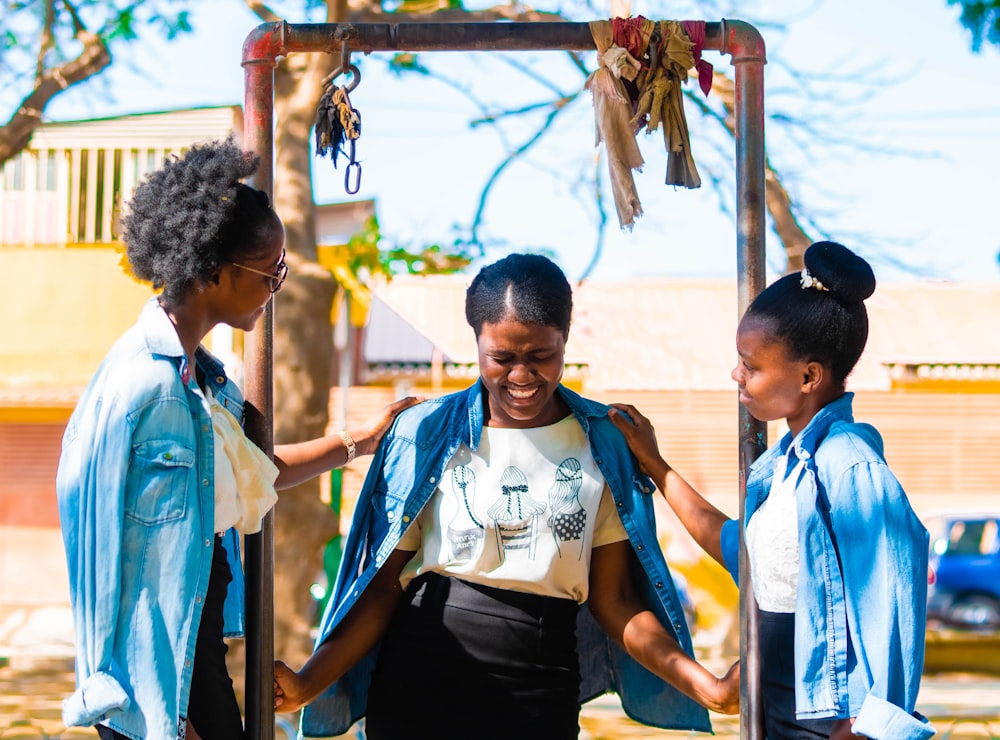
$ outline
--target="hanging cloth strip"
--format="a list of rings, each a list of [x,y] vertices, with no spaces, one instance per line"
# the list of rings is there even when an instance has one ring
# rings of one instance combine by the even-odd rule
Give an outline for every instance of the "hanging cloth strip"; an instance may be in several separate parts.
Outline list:
[[[706,21],[682,21],[682,26],[685,32],[694,44],[693,52],[700,89],[707,98],[711,90],[714,71],[713,65],[702,58],[706,35]]]
[[[621,78],[634,81],[641,67],[640,62],[629,54],[626,49],[614,43],[611,23],[607,21],[592,21],[589,25],[597,49],[599,66],[587,79],[585,87],[592,92],[595,110],[596,144],[605,143],[613,196],[621,229],[631,229],[636,218],[643,215],[632,172],[641,169],[643,161],[635,136],[635,129],[631,121],[633,104]]]
[[[688,69],[697,68],[702,91],[707,95],[711,85],[711,65],[700,60],[700,53],[704,43],[704,22],[686,22],[697,38],[698,43],[688,35],[685,25],[677,21],[652,21],[638,16],[634,18],[590,22],[590,28],[598,53],[598,69],[589,76],[586,87],[593,92],[598,145],[603,140],[607,151],[612,190],[621,228],[631,230],[635,218],[643,214],[631,170],[641,169],[643,160],[634,138],[644,127],[649,134],[662,126],[665,146],[668,156],[665,184],[696,188],[702,184],[690,149],[689,132],[684,111],[682,83],[688,80]]]

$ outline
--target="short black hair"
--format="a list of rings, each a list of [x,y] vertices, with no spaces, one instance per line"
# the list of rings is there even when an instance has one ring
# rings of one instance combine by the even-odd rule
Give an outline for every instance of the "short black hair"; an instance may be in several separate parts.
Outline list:
[[[562,270],[548,258],[534,254],[512,254],[480,270],[466,292],[466,318],[478,338],[485,323],[493,324],[512,317],[520,322],[558,328],[568,338],[572,309],[572,289]]]
[[[786,275],[761,292],[748,308],[745,317],[759,323],[765,330],[784,342],[789,355],[798,360],[815,361],[831,368],[836,383],[843,384],[862,354],[868,338],[868,317],[864,302],[875,291],[876,281],[869,263],[838,242],[820,241],[809,246],[804,255],[805,271]]]
[[[153,172],[136,188],[123,219],[123,236],[131,269],[138,278],[149,281],[169,297],[181,295],[192,283],[209,281],[223,263],[259,256],[264,238],[277,219],[266,194],[239,181],[255,173],[259,165],[259,157],[241,149],[230,138],[194,146],[180,157],[175,155],[165,160],[161,168]]]

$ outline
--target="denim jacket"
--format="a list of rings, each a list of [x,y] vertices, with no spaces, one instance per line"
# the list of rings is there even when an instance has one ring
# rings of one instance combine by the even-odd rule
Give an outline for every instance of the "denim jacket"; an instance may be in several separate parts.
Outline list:
[[[789,472],[801,461],[805,468],[796,485],[800,561],[795,618],[796,715],[800,718],[856,718],[852,731],[874,739],[919,740],[932,736],[935,730],[915,710],[924,657],[929,537],[884,458],[882,438],[872,426],[853,422],[851,392],[825,406],[794,439],[788,434],[753,463],[747,482],[745,513],[747,523],[769,494],[776,461],[787,455]],[[725,564],[735,580],[738,576],[739,526],[735,519],[724,524],[721,541]]]
[[[483,424],[483,386],[478,382],[466,390],[419,404],[401,413],[376,452],[369,473],[359,495],[334,591],[320,626],[317,647],[343,619],[399,542],[400,536],[433,494],[450,459],[462,442],[475,450],[479,446]],[[656,537],[650,481],[642,475],[623,438],[607,415],[607,407],[586,399],[561,386],[558,391],[587,434],[595,460],[607,482],[641,570],[635,581],[642,597],[688,654],[692,653],[691,640],[676,590]],[[638,664],[602,631],[587,608],[580,608],[577,628],[578,648],[581,670],[581,703],[612,690],[620,695],[625,712],[638,722],[670,729],[710,731],[707,711]],[[310,738],[342,734],[365,713],[368,688],[377,652],[377,647],[303,711],[302,734]]]
[[[70,596],[75,626],[77,691],[64,703],[63,720],[69,726],[88,726],[100,722],[130,737],[172,740],[178,736],[178,718],[186,714],[197,634],[209,581],[214,545],[214,439],[209,411],[173,325],[153,297],[144,307],[136,324],[116,342],[86,388],[66,428],[57,476],[58,503],[69,572]],[[224,537],[234,581],[229,584],[225,613],[227,635],[243,634],[243,578],[235,529]],[[195,360],[218,399],[238,418],[243,418],[243,399],[217,359],[199,347]]]

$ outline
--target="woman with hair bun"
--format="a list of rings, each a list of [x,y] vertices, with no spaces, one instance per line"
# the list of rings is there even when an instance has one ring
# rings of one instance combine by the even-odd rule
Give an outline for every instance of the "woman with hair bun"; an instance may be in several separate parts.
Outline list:
[[[63,719],[68,726],[97,726],[100,738],[243,740],[243,724],[226,665],[224,636],[238,636],[243,630],[243,577],[236,533],[255,533],[277,498],[275,490],[294,486],[373,450],[397,413],[416,399],[404,399],[388,406],[359,429],[275,448],[273,462],[242,434],[243,397],[220,363],[200,343],[218,323],[250,332],[287,276],[283,227],[266,194],[241,182],[256,171],[258,159],[229,140],[193,147],[183,157],[170,159],[137,187],[124,220],[125,250],[133,273],[161,292],[144,306],[136,324],[116,342],[84,391],[66,429],[56,482],[75,626],[77,690],[64,704]]]
[[[768,740],[862,736],[887,740],[923,740],[935,732],[915,709],[923,663],[926,610],[928,535],[884,458],[882,438],[873,426],[854,421],[846,379],[860,358],[868,338],[868,319],[864,302],[875,290],[875,277],[867,262],[838,243],[817,241],[804,253],[805,270],[778,279],[754,300],[739,323],[736,340],[739,361],[732,373],[742,405],[759,421],[786,420],[789,432],[752,464],[747,478],[744,529],[754,597],[760,610],[759,639],[765,732]],[[641,464],[695,540],[738,580],[739,522],[716,509],[662,459],[650,421],[629,405],[615,404],[609,413]]]

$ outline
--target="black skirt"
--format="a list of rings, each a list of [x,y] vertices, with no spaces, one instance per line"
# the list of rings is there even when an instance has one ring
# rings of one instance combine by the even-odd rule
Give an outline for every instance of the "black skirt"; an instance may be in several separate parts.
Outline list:
[[[759,642],[761,666],[761,682],[765,727],[765,737],[769,740],[813,740],[817,738],[828,738],[836,721],[832,719],[798,720],[795,715],[794,668],[794,613],[778,613],[761,611],[759,618]]]
[[[551,740],[578,738],[580,672],[576,650],[575,624],[579,607],[574,601],[487,587],[436,574],[425,574],[412,581],[383,639],[370,690],[367,709],[366,730],[368,740],[398,740],[413,738],[508,740],[512,737]]]

